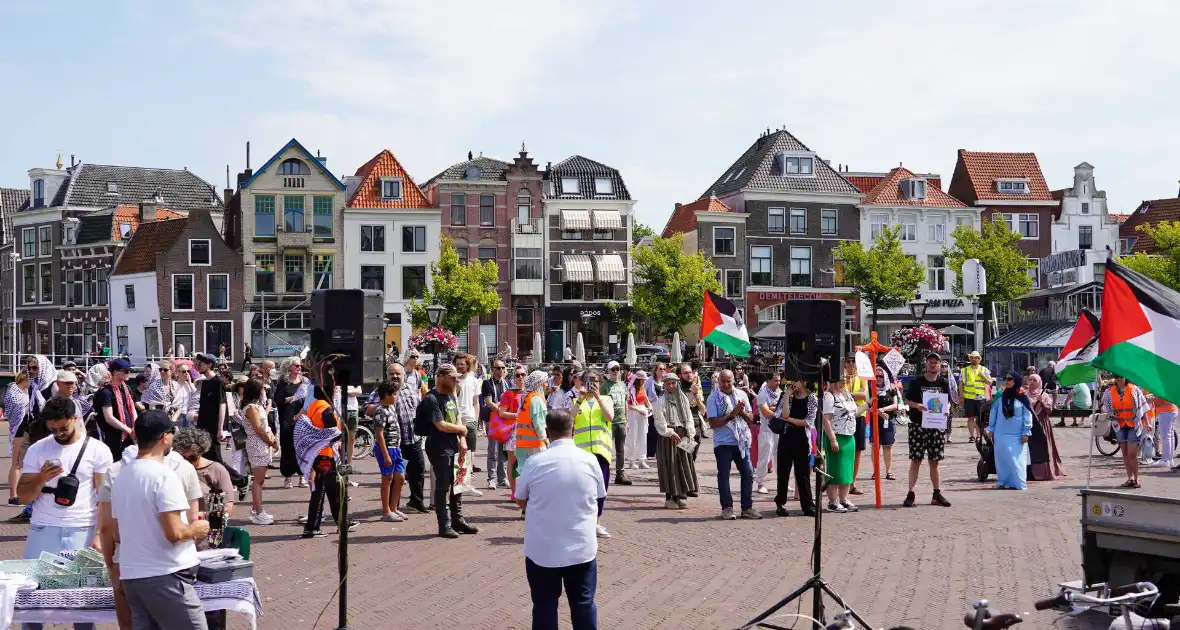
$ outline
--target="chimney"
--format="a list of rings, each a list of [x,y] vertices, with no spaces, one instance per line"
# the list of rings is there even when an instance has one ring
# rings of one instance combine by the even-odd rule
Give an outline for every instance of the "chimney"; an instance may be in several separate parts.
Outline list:
[[[223,202],[227,207],[234,193],[233,188],[226,187],[223,192]]]
[[[467,155],[467,160],[469,161],[473,160],[473,156],[474,158],[472,151],[469,150],[468,154]]]
[[[673,205],[675,209],[679,209],[682,205],[681,203],[677,202]]]
[[[246,141],[246,170],[250,172],[250,141]]]
[[[346,186],[346,200],[351,199],[363,180],[363,176],[351,175],[343,177],[343,182]]]
[[[140,222],[151,222],[156,220],[158,204],[161,200],[158,193],[151,198],[143,200],[139,205]]]

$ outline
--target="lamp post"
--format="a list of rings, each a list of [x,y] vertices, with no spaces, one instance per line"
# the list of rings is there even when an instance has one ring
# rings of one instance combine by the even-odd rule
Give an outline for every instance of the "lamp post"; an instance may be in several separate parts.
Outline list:
[[[14,373],[19,369],[17,365],[18,359],[17,345],[18,336],[16,316],[17,294],[17,277],[18,265],[21,260],[20,254],[15,251],[15,243],[14,246],[14,251],[10,252],[13,284],[12,289],[11,310],[12,314],[10,323],[12,328],[11,341],[12,363]]]
[[[426,307],[428,322],[432,328],[438,327],[443,320],[447,311],[446,307],[438,303],[436,298],[432,304]],[[438,342],[434,341],[432,344],[434,368],[433,372],[437,372],[438,366]]]
[[[260,299],[261,307],[262,329],[263,336],[262,339],[263,342],[261,350],[263,357],[269,357],[268,344],[268,331],[265,307],[265,301],[266,291],[257,291],[257,276],[256,274],[258,267],[256,263],[245,263],[244,268],[255,270],[255,287]]]
[[[592,314],[588,311],[583,310],[580,315],[581,320],[583,325],[582,327],[588,332],[589,324],[592,318]]]
[[[923,322],[928,306],[927,300],[923,299],[920,294],[917,294],[914,300],[909,303],[909,309],[915,321],[915,325],[919,325]]]

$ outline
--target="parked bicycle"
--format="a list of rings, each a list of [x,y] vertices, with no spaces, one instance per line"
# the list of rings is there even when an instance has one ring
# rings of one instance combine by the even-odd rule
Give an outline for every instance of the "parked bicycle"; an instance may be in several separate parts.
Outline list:
[[[1091,590],[1096,591],[1098,596],[1062,587],[1057,596],[1036,602],[1034,607],[1038,610],[1069,607],[1071,611],[1067,614],[1076,615],[1093,610],[1105,613],[1114,618],[1108,630],[1169,630],[1169,628],[1180,628],[1180,615],[1169,618],[1147,618],[1136,613],[1134,609],[1142,607],[1144,613],[1148,613],[1159,597],[1159,591],[1155,584],[1148,582],[1139,582],[1111,589],[1105,583],[1092,585]]]
[[[1100,414],[1097,421],[1096,434],[1094,438],[1096,450],[1102,454],[1109,457],[1113,456],[1121,450],[1121,444],[1116,440],[1117,423],[1104,418],[1106,414]],[[1154,445],[1153,461],[1158,460],[1162,451],[1162,443],[1157,420],[1154,425],[1152,437]],[[1177,440],[1180,436],[1177,431],[1173,429],[1173,444],[1180,444]],[[1097,431],[1102,425],[1106,425],[1106,430],[1099,433]]]

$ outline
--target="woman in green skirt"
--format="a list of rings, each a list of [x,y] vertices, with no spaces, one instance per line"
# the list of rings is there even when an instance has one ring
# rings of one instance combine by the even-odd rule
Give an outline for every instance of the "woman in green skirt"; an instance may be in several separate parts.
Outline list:
[[[830,477],[826,493],[828,498],[827,511],[842,513],[859,509],[847,499],[854,475],[856,417],[858,413],[858,405],[842,380],[829,382],[827,391],[823,395],[822,417],[823,425],[821,441],[826,463],[826,472]]]

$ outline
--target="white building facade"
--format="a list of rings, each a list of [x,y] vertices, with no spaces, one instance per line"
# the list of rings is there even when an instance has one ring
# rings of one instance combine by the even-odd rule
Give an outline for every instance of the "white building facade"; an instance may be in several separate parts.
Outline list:
[[[1108,250],[1119,253],[1119,226],[1117,221],[1109,215],[1105,191],[1097,190],[1094,178],[1094,167],[1085,161],[1074,167],[1073,186],[1053,192],[1054,199],[1060,199],[1060,207],[1055,214],[1051,227],[1052,254],[1040,260],[1042,287],[1050,288],[1101,281]]]
[[[115,350],[117,354],[127,354],[134,358],[153,357],[158,355],[160,346],[160,313],[157,294],[158,278],[155,271],[117,275],[118,268],[110,280],[112,291],[110,307],[112,325],[115,331]]]

